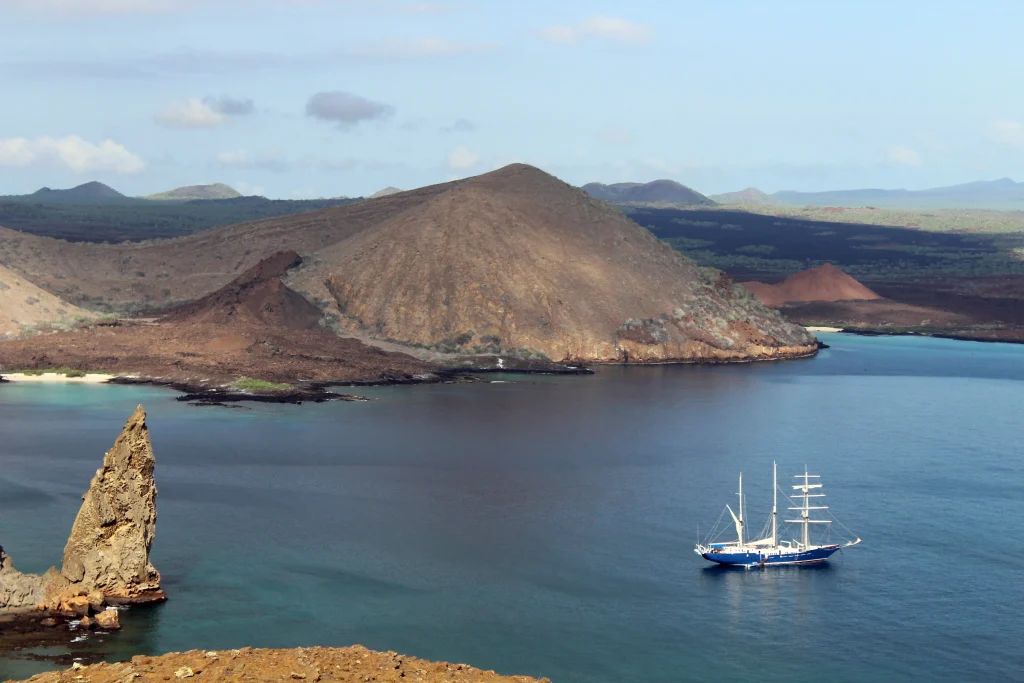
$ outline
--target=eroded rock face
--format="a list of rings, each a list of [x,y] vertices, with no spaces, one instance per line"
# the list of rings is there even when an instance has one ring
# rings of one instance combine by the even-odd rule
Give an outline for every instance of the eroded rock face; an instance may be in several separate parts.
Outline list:
[[[65,548],[61,571],[51,567],[43,576],[23,574],[15,570],[10,557],[0,549],[0,611],[14,612],[35,609],[58,611],[65,614],[85,616],[91,611],[100,611],[104,604],[137,603],[163,600],[165,596],[160,589],[160,575],[149,561],[149,553],[155,533],[156,511],[155,507],[156,489],[153,476],[155,463],[144,410],[140,405],[126,425],[91,482]]]
[[[107,597],[133,599],[159,589],[160,575],[149,561],[149,553],[155,533],[156,512],[155,501],[157,493],[153,477],[155,462],[143,407],[139,406],[128,422],[91,482],[65,548],[61,573],[71,583],[80,585],[90,591],[99,590]]]
[[[6,608],[13,609],[26,608],[37,604],[43,599],[43,577],[38,575],[24,574],[15,569],[11,557],[4,552],[0,546],[0,612]]]

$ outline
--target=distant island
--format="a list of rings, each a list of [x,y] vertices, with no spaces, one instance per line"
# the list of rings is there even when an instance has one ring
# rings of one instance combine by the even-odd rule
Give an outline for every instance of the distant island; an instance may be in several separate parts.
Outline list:
[[[311,384],[417,382],[455,370],[576,368],[587,363],[726,362],[805,357],[817,352],[816,340],[802,328],[778,317],[721,272],[696,266],[615,208],[535,168],[517,164],[484,175],[320,211],[224,227],[160,243],[107,246],[62,242],[0,228],[0,260],[25,280],[70,304],[118,319],[91,325],[57,326],[55,332],[0,343],[0,369],[42,371],[55,367],[95,370],[187,386],[275,392],[294,389],[300,378]],[[125,319],[126,315],[147,317],[141,324]]]
[[[234,199],[244,196],[233,188],[225,184],[217,183],[208,185],[197,185],[181,187],[168,191],[146,196],[141,198],[148,200],[171,201]]]
[[[625,182],[608,185],[594,182],[585,185],[581,188],[593,197],[614,203],[641,205],[715,205],[714,201],[694,190],[675,181],[662,179],[646,183]]]
[[[980,181],[950,186],[914,191],[902,189],[860,189],[817,192],[781,191],[769,195],[755,188],[710,196],[716,203],[731,205],[776,205],[799,206],[871,207],[901,209],[965,209],[1024,210],[1024,182],[1018,183],[1008,177],[992,181]]]

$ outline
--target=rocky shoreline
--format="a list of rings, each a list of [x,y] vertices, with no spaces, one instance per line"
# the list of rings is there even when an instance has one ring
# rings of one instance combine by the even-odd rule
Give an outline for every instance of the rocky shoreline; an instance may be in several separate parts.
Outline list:
[[[839,333],[870,337],[883,337],[910,336],[973,342],[990,343],[1024,344],[1024,335],[1002,337],[993,335],[987,336],[950,332],[907,329],[893,330],[882,328],[865,328],[849,327],[840,329]]]

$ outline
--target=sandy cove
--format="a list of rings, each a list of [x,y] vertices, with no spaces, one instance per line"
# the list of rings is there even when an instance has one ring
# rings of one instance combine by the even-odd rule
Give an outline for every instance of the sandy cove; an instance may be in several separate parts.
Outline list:
[[[88,374],[78,377],[69,377],[65,375],[53,373],[49,373],[38,375],[33,375],[22,373],[0,373],[0,380],[5,380],[11,382],[61,383],[86,384],[97,384],[106,383],[115,378],[115,375],[107,374]]]

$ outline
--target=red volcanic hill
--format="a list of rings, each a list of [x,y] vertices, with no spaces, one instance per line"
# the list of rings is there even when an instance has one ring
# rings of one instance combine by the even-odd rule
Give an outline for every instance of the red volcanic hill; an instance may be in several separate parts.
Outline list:
[[[819,267],[813,268],[790,275],[781,283],[773,285],[755,281],[741,283],[767,306],[778,306],[792,302],[825,302],[880,299],[880,296],[834,265],[827,263]]]
[[[246,271],[226,286],[196,301],[173,309],[163,320],[167,322],[213,323],[221,325],[230,325],[245,323],[297,329],[311,329],[317,327],[321,314],[319,309],[296,292],[285,286],[281,279],[292,268],[298,267],[303,261],[295,251],[283,251],[272,255]]]

